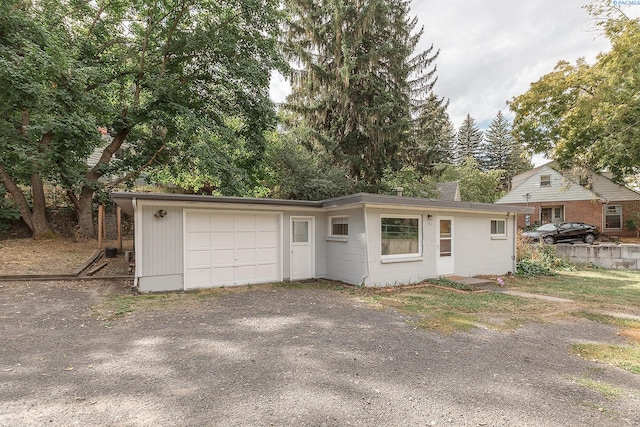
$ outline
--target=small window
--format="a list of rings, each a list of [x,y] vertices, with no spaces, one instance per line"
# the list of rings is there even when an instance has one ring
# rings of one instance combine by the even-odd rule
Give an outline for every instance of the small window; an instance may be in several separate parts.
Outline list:
[[[394,257],[403,256],[419,256],[421,243],[420,222],[420,217],[381,217],[381,254],[383,257],[388,256]]]
[[[348,216],[341,216],[339,217],[330,217],[330,231],[329,235],[333,237],[344,237],[348,236]]]
[[[551,176],[549,175],[541,175],[540,178],[540,187],[551,187]]]
[[[605,205],[605,229],[622,229],[622,205]]]
[[[506,220],[491,220],[491,235],[494,236],[505,236],[506,234]]]

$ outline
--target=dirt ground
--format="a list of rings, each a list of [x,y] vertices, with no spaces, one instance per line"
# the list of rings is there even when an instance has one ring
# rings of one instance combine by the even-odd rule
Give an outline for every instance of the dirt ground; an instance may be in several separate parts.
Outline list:
[[[640,377],[604,363],[583,360],[569,352],[572,343],[624,343],[614,327],[575,318],[527,324],[511,332],[482,329],[446,336],[416,328],[408,317],[391,310],[376,310],[342,292],[328,289],[261,286],[201,293],[175,293],[156,296],[131,294],[128,281],[98,280],[88,281],[0,281],[0,426],[68,426],[73,425],[146,426],[220,425],[225,426],[373,426],[640,426]],[[37,257],[44,272],[54,267],[56,254]],[[132,301],[140,305],[133,311],[129,306]]]
[[[79,242],[70,238],[58,237],[53,239],[34,240],[29,238],[0,240],[0,276],[8,275],[47,274],[59,274],[70,273],[79,268],[98,250],[108,247],[117,247],[116,240],[104,240],[100,249],[97,241]],[[102,259],[108,262],[107,266],[99,271],[98,276],[127,274],[128,263],[124,263],[123,253],[119,253],[115,259]],[[133,240],[124,240],[123,245],[123,251],[133,250]]]

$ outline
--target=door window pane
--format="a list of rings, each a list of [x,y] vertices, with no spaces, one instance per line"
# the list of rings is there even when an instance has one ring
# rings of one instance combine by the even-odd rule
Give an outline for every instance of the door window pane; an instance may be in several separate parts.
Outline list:
[[[293,221],[293,243],[305,243],[309,241],[308,231],[308,227],[309,221]]]

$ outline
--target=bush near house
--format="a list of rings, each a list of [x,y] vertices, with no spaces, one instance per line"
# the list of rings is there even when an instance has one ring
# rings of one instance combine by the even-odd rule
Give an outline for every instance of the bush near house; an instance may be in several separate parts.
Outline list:
[[[549,245],[542,243],[534,243],[528,238],[523,235],[522,231],[518,231],[516,243],[517,245],[517,266],[516,275],[527,277],[542,276],[553,276],[559,271],[570,271],[573,269],[572,265],[559,256],[555,246]]]

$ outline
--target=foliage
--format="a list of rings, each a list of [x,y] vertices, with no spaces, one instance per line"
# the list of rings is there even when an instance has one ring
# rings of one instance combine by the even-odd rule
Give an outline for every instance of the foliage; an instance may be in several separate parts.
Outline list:
[[[469,157],[464,160],[460,166],[446,165],[439,165],[437,169],[439,173],[438,180],[442,182],[453,181],[458,181],[460,188],[460,196],[463,201],[475,202],[492,203],[496,201],[503,193],[500,189],[500,184],[501,180],[504,175],[504,171],[496,170],[482,171],[478,163],[474,158]]]
[[[517,275],[525,277],[546,276],[553,276],[559,271],[569,271],[573,269],[572,265],[559,256],[555,246],[542,243],[533,243],[519,231],[516,244],[517,246]]]
[[[264,165],[265,171],[264,185],[255,190],[260,196],[286,199],[307,200],[320,200],[344,195],[350,193],[353,184],[347,177],[347,173],[345,169],[329,161],[325,152],[315,152],[307,148],[304,141],[308,140],[310,130],[301,128],[296,128],[287,133],[278,133],[274,132],[270,134]]]
[[[5,233],[9,228],[11,221],[16,220],[20,218],[20,212],[11,200],[6,197],[7,192],[1,182],[0,184],[0,233]]]
[[[511,132],[511,126],[509,122],[504,116],[500,110],[485,133],[484,137],[485,141],[485,162],[484,167],[488,170],[505,170],[505,182],[510,183],[512,177],[529,169],[532,167],[529,155],[525,151],[521,144],[514,139]]]
[[[408,141],[411,129],[410,100],[430,92],[435,82],[432,64],[438,53],[431,48],[415,55],[414,50],[422,34],[422,30],[415,31],[418,20],[409,18],[409,0],[368,0],[361,2],[351,2],[346,0],[310,2],[306,0],[288,0],[284,2],[291,16],[286,39],[286,50],[291,60],[300,67],[292,73],[292,91],[286,106],[310,130],[317,145],[323,149],[334,163],[347,169],[350,179],[374,189],[378,186],[386,167],[398,168],[398,152]]]
[[[416,119],[414,120],[412,137],[402,150],[402,165],[414,169],[421,174],[434,174],[436,164],[446,163],[453,164],[452,152],[456,133],[447,111],[449,101],[439,97],[432,92],[428,97],[415,108]]]
[[[386,169],[382,181],[381,188],[384,193],[393,194],[395,188],[401,187],[403,190],[403,195],[409,197],[436,198],[439,196],[437,190],[435,177],[419,173],[413,166],[407,166],[395,171],[390,168]]]
[[[87,232],[93,234],[90,205],[95,192],[105,185],[101,178],[108,178],[107,188],[135,178],[145,170],[156,168],[149,178],[198,190],[206,186],[215,187],[219,192],[232,193],[251,186],[252,169],[258,164],[265,147],[264,131],[275,126],[275,112],[268,95],[270,70],[286,68],[277,46],[283,12],[277,0],[244,0],[202,1],[172,0],[150,3],[136,0],[76,2],[10,0],[2,3],[0,14],[0,81],[5,89],[0,95],[0,166],[6,166],[9,178],[21,184],[35,175],[65,187]],[[86,158],[97,149],[102,156],[96,167],[88,168]],[[123,151],[121,159],[114,161],[114,153]],[[105,129],[104,138],[98,129]]]
[[[637,125],[640,118],[640,98],[636,95],[640,90],[638,75],[640,71],[640,20],[627,18],[619,10],[609,7],[609,1],[587,8],[597,20],[612,45],[611,51],[599,55],[595,64],[590,65],[583,59],[578,59],[574,66],[566,61],[559,62],[551,73],[547,74],[532,84],[527,92],[516,97],[510,103],[510,108],[515,113],[514,132],[516,139],[535,152],[542,153],[557,160],[564,169],[575,164],[595,170],[609,169],[620,183],[625,175],[637,173],[640,162],[640,129]]]
[[[484,137],[483,132],[477,126],[472,116],[468,114],[458,130],[455,142],[455,163],[458,165],[463,165],[467,158],[473,158],[479,166],[483,166],[485,162],[483,145]]]

